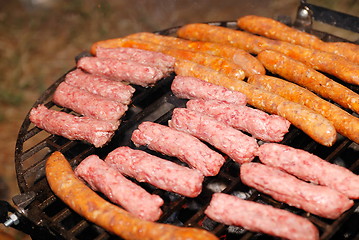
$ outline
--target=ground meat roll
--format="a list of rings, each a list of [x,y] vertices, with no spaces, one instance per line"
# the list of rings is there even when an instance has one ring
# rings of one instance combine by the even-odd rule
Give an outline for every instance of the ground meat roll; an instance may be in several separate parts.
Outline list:
[[[119,125],[119,121],[112,122],[104,121],[91,118],[87,117],[80,117],[72,115],[67,113],[54,110],[48,109],[43,105],[40,105],[30,111],[30,121],[40,128],[45,130],[49,133],[62,136],[71,140],[82,140],[92,144],[96,147],[101,147],[110,141],[115,131]]]
[[[96,155],[91,155],[86,158],[76,167],[75,172],[76,175],[86,181],[94,191],[98,191],[103,193],[114,203],[118,204],[131,213],[145,220],[154,221],[158,220],[163,211],[159,208],[163,205],[163,200],[157,195],[152,195],[146,191],[141,187],[125,177],[118,171],[114,168],[110,166]]]
[[[152,150],[160,152],[165,155],[174,156],[198,170],[205,176],[212,176],[217,175],[222,165],[224,164],[225,160],[223,156],[210,148],[198,139],[189,134],[182,132],[160,124],[149,122],[143,122],[138,127],[138,129],[133,132],[131,140],[138,146],[141,145],[145,145]]]
[[[170,161],[165,160],[140,150],[135,150],[128,147],[118,147],[118,148],[109,153],[105,159],[106,162],[117,169],[123,174],[134,178],[140,182],[147,182],[161,189],[177,193],[189,197],[195,197],[199,195],[202,189],[203,176],[199,171],[182,166],[179,165]]]
[[[173,112],[172,118],[169,122],[169,126],[173,128],[190,134],[212,145],[226,154],[238,163],[243,163],[252,161],[257,153],[258,145],[255,139],[235,129],[224,123],[220,122],[213,118],[204,114],[184,108],[176,108]]]

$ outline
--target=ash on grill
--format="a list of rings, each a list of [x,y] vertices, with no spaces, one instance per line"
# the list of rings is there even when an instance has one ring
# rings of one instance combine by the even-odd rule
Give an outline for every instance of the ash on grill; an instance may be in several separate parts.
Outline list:
[[[70,162],[73,167],[78,165],[85,157],[91,154],[95,154],[102,158],[115,148],[119,146],[128,146],[135,148],[130,139],[133,132],[142,121],[151,121],[166,125],[172,114],[173,109],[179,107],[185,107],[186,101],[177,98],[169,91],[173,75],[159,81],[153,88],[144,88],[135,86],[136,90],[133,101],[124,117],[120,127],[110,143],[99,150],[80,141],[70,141],[61,137],[51,135],[33,126],[27,116],[20,130],[16,147],[15,160],[18,183],[21,194],[13,198],[14,207],[7,203],[1,202],[1,209],[7,212],[0,215],[2,222],[6,222],[6,226],[11,226],[30,235],[34,239],[119,239],[101,228],[87,221],[70,209],[53,194],[47,183],[44,168],[47,157],[54,151],[61,151]],[[304,211],[276,201],[270,197],[242,184],[239,177],[239,165],[233,161],[227,161],[217,176],[213,177],[208,177],[204,180],[202,193],[197,198],[188,198],[172,193],[157,189],[146,183],[138,183],[151,193],[157,194],[164,200],[163,213],[159,221],[180,226],[200,227],[212,232],[222,239],[275,239],[264,234],[250,232],[240,227],[226,226],[213,221],[205,216],[204,212],[210,201],[212,194],[216,192],[222,192],[234,195],[238,197],[284,209],[307,218],[314,223],[319,230],[321,239],[358,239],[359,231],[357,227],[359,223],[359,202],[355,200],[355,206],[334,221],[308,214]],[[344,166],[357,174],[359,173],[359,146],[346,138],[341,138],[330,148],[319,145],[298,129],[292,126],[282,142],[293,147],[303,149],[331,162]],[[295,23],[298,28],[303,28],[327,40],[340,41],[344,40],[322,32],[311,30],[312,18],[310,11],[311,5],[304,3],[298,10],[298,16]],[[58,85],[63,81],[66,74],[58,80],[35,102],[34,107],[43,102],[46,107],[56,109],[56,105],[51,100],[52,95]],[[236,22],[216,22],[211,24],[236,28]],[[172,28],[157,33],[165,35],[173,35],[178,28]],[[164,156],[140,146],[140,149],[163,158]],[[165,157],[169,160],[184,164],[171,157]],[[353,90],[359,92],[359,88],[347,85]],[[67,108],[59,110],[70,112]],[[316,20],[322,21],[319,16]],[[335,22],[341,22],[337,18]]]

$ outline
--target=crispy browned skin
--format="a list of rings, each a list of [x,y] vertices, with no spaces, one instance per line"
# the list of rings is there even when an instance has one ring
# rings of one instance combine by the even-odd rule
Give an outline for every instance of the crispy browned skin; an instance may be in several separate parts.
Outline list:
[[[130,38],[139,39],[147,41],[166,46],[170,48],[175,48],[200,52],[206,53],[221,57],[226,58],[232,61],[241,67],[245,73],[246,77],[256,74],[265,74],[265,70],[262,64],[253,56],[244,50],[227,45],[210,42],[195,41],[191,41],[175,37],[169,36],[165,36],[157,34],[146,32],[140,32],[128,36],[125,38]]]
[[[125,239],[134,240],[155,240],[159,239],[166,240],[178,239],[187,240],[192,239],[196,240],[219,239],[207,231],[195,228],[178,227],[173,225],[156,223],[142,220],[133,216],[124,210],[108,202],[95,193],[76,177],[67,159],[59,152],[54,152],[48,159],[46,163],[46,176],[49,184],[53,192],[73,210],[85,218],[103,228]]]
[[[162,52],[163,53],[174,57],[177,59],[183,59],[190,60],[195,62],[209,67],[217,71],[223,72],[225,74],[231,77],[242,81],[245,77],[244,71],[240,67],[232,61],[222,57],[220,57],[205,53],[173,48],[170,47],[139,39],[127,38],[119,38],[95,43],[91,50],[95,53],[95,47],[99,46],[107,48],[122,47],[129,47],[140,48],[145,50]]]
[[[288,81],[274,77],[265,75],[255,75],[248,78],[248,83],[279,95],[291,101],[299,103],[304,105],[318,112],[331,121],[338,133],[339,133],[357,143],[359,143],[359,119],[333,104],[319,97],[312,92],[306,89]]]
[[[298,84],[318,94],[327,99],[332,100],[345,108],[350,109],[358,113],[359,113],[359,94],[340,84],[329,78],[323,74],[313,69],[302,63],[275,51],[266,50],[258,54],[257,58],[261,61],[266,68],[273,73],[277,74],[288,80]]]
[[[196,77],[215,84],[223,86],[229,89],[238,91],[243,93],[247,96],[247,100],[249,104],[257,108],[272,114],[276,114],[285,118],[295,126],[300,129],[313,139],[319,143],[326,146],[331,146],[336,140],[336,132],[334,126],[325,118],[320,114],[300,104],[287,100],[280,96],[254,86],[243,81],[235,81],[220,73],[213,70],[190,61],[180,60],[175,63],[175,71],[177,75]]]
[[[344,42],[325,42],[313,35],[288,26],[280,22],[273,19],[259,16],[252,15],[248,15],[237,19],[237,24],[240,28],[249,32],[267,37],[273,39],[281,40],[295,44],[328,52],[334,53],[341,56],[345,57],[349,60],[359,64],[359,46],[355,44]]]
[[[186,39],[195,40],[208,41],[227,44],[240,48],[254,54],[257,54],[265,50],[272,50],[280,52],[306,64],[307,65],[313,68],[330,74],[337,77],[346,82],[353,84],[359,85],[359,65],[354,63],[339,55],[314,49],[307,48],[302,46],[278,40],[274,40],[252,34],[242,31],[206,24],[189,24],[180,28],[177,32],[178,36]]]

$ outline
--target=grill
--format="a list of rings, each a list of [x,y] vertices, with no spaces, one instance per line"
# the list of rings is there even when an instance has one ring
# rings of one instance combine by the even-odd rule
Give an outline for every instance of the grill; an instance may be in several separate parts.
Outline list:
[[[101,149],[97,149],[85,143],[78,141],[71,141],[59,136],[51,135],[33,126],[27,115],[19,132],[15,154],[15,161],[18,183],[21,194],[13,198],[14,206],[3,202],[1,208],[5,208],[11,213],[10,218],[2,214],[1,218],[7,226],[11,226],[30,235],[34,239],[117,239],[119,238],[86,220],[71,210],[59,199],[52,192],[47,183],[44,168],[47,157],[54,151],[61,151],[75,168],[89,154],[95,154],[103,158],[111,151],[118,146],[128,146],[135,148],[130,139],[132,132],[143,121],[152,121],[166,125],[175,107],[185,107],[186,101],[174,97],[169,89],[174,75],[161,80],[154,87],[146,89],[135,85],[136,90],[133,101],[124,117],[120,127],[110,143]],[[239,170],[238,164],[228,159],[218,175],[214,177],[207,177],[204,182],[202,192],[197,198],[188,198],[172,193],[157,189],[145,183],[138,183],[150,192],[157,194],[164,200],[163,213],[159,221],[176,225],[203,228],[212,232],[222,239],[276,239],[263,234],[251,232],[239,227],[228,226],[214,222],[205,216],[204,211],[209,203],[212,194],[220,191],[287,210],[307,218],[314,223],[319,230],[321,239],[359,239],[359,209],[357,200],[351,209],[335,220],[330,220],[315,216],[303,211],[274,200],[270,197],[242,184],[238,176]],[[290,131],[281,143],[306,150],[330,162],[345,166],[355,173],[359,175],[359,145],[343,137],[339,137],[335,145],[329,148],[316,143],[300,130],[291,125]],[[342,17],[353,19],[354,17],[336,13],[330,10],[317,7],[303,2],[299,8],[297,17],[294,23],[296,27],[305,29],[327,41],[346,41],[343,39],[311,28],[313,19],[334,24],[340,22]],[[69,109],[60,108],[51,101],[52,95],[57,86],[64,80],[65,75],[52,84],[34,104],[35,107],[42,102],[49,108],[70,112]],[[236,21],[208,23],[236,29]],[[178,27],[157,32],[164,35],[174,35]],[[352,25],[354,32],[359,29],[354,29],[359,23],[359,19],[355,18],[356,24],[347,24],[346,28]],[[165,157],[145,148],[139,148],[152,154]],[[355,91],[359,92],[358,86],[346,85]],[[287,18],[281,18],[285,23],[289,23]],[[89,53],[83,53],[75,58],[79,58]],[[178,161],[173,158],[167,157],[169,161]],[[330,13],[331,18],[326,17],[325,13]],[[338,17],[333,21],[332,16]]]

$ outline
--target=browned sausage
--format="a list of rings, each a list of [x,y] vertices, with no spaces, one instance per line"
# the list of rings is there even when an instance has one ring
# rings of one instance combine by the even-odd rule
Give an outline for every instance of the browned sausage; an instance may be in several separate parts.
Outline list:
[[[341,56],[345,57],[349,60],[359,64],[359,46],[355,44],[344,42],[325,42],[313,35],[288,26],[280,22],[273,19],[259,16],[252,15],[248,15],[237,19],[237,24],[240,28],[249,32],[267,37],[273,39],[281,40],[295,44],[328,52],[334,53]]]
[[[261,89],[243,81],[235,81],[222,74],[207,67],[202,66],[193,62],[184,60],[177,60],[175,66],[175,71],[177,75],[197,77],[208,82],[226,87],[231,90],[242,92],[247,96],[248,103],[254,107],[264,111],[284,117],[295,126],[303,131],[312,138],[319,143],[326,146],[331,146],[336,140],[336,132],[334,126],[326,118],[314,111],[300,104],[288,100],[278,95]]]
[[[332,100],[342,106],[359,113],[359,95],[353,91],[329,78],[323,74],[313,69],[302,63],[275,51],[266,50],[258,54],[258,58],[264,65],[271,72],[279,75],[288,80],[298,84],[310,90],[315,92],[325,98]]]
[[[246,77],[256,74],[265,74],[265,70],[262,64],[253,56],[247,52],[241,49],[233,47],[229,45],[225,45],[211,42],[191,41],[170,36],[165,36],[157,34],[146,32],[140,32],[128,36],[125,38],[130,38],[139,39],[147,41],[166,46],[171,48],[175,48],[194,51],[198,51],[229,59],[241,67],[245,73]]]
[[[302,46],[278,40],[274,40],[259,36],[254,35],[246,32],[207,24],[189,24],[182,27],[177,31],[177,35],[186,39],[195,40],[208,41],[227,44],[240,48],[254,54],[257,54],[262,51],[267,50],[272,50],[280,52],[289,56],[299,61],[303,62],[309,66],[337,77],[346,82],[353,84],[359,85],[359,65],[354,63],[339,55],[314,49],[307,48]]]
[[[46,163],[46,176],[49,184],[53,192],[72,209],[85,218],[103,228],[125,239],[134,240],[139,240],[178,239],[187,240],[191,239],[206,240],[218,239],[217,237],[202,229],[179,227],[167,224],[163,224],[146,221],[135,217],[124,210],[106,201],[94,192],[75,176],[74,172],[66,158],[59,152],[54,152],[48,159]]]
[[[275,77],[264,75],[256,75],[248,78],[248,83],[279,95],[291,101],[299,103],[305,105],[313,110],[318,112],[331,121],[338,133],[339,133],[357,143],[359,143],[359,119],[333,104],[319,97],[315,94],[308,90],[295,84]]]
[[[177,59],[183,59],[190,60],[209,67],[217,71],[220,71],[234,78],[242,81],[245,77],[244,71],[236,64],[234,62],[224,58],[205,53],[173,48],[138,39],[125,38],[119,39],[115,39],[113,40],[115,43],[108,41],[101,43],[95,44],[97,49],[97,46],[106,47],[110,46],[111,47],[115,46],[118,47],[129,47],[140,48],[146,50],[154,51],[158,51],[163,53],[174,57]]]

